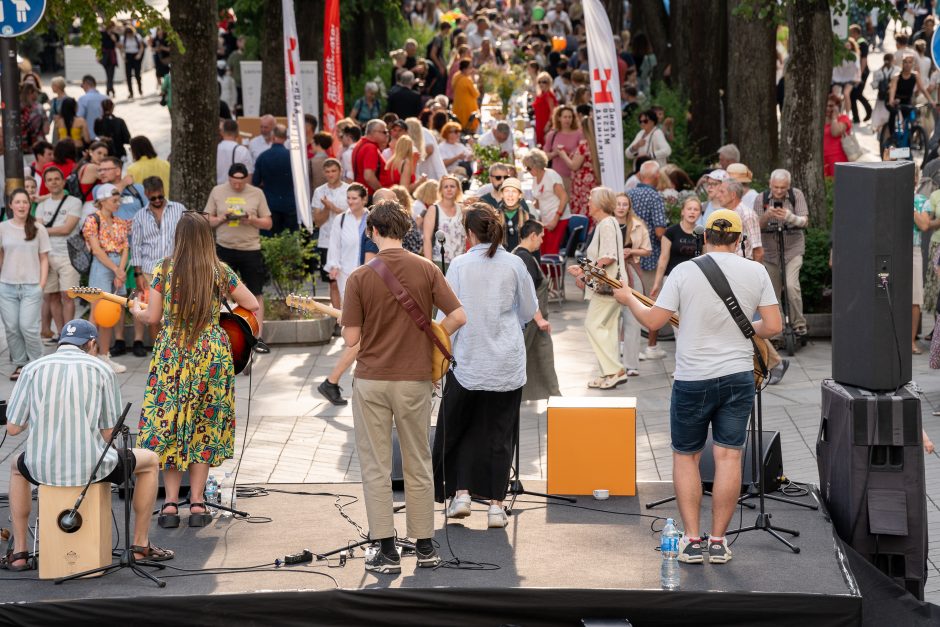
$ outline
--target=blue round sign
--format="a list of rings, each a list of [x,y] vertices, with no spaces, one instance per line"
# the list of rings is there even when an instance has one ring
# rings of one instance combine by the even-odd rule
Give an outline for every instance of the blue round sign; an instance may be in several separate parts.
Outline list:
[[[42,18],[46,7],[46,0],[0,0],[0,37],[15,37],[23,34],[35,28]]]
[[[940,68],[940,62],[937,61],[940,59],[940,39],[937,35],[938,31],[934,31],[930,44],[931,56],[935,67]]]

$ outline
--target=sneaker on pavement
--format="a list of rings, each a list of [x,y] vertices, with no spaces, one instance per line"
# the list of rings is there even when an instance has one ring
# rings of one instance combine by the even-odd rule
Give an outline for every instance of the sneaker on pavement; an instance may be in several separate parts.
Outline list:
[[[369,572],[373,572],[381,574],[399,574],[401,571],[400,558],[398,554],[388,555],[378,549],[372,556],[366,559],[365,564],[365,570]]]
[[[471,499],[469,494],[463,494],[453,498],[447,509],[447,517],[450,518],[458,518],[457,519],[469,517],[471,514]]]
[[[776,385],[782,380],[790,365],[789,359],[782,359],[781,362],[770,371],[769,385]]]
[[[127,368],[123,365],[119,363],[115,362],[111,360],[110,356],[106,355],[99,355],[99,359],[106,363],[116,374],[120,374],[126,372]]]
[[[441,562],[441,558],[436,548],[431,547],[430,552],[425,553],[418,549],[415,550],[415,554],[417,558],[417,566],[420,568],[432,568],[438,566]]]
[[[703,553],[703,542],[701,538],[692,538],[683,534],[679,542],[678,551],[678,560],[683,563],[694,564],[699,564],[704,562]]]
[[[639,358],[641,361],[662,359],[666,357],[667,353],[661,348],[657,346],[648,347],[639,353]]]
[[[729,562],[732,558],[732,553],[725,538],[718,539],[714,538],[710,538],[708,542],[708,547],[709,563],[723,564]]]
[[[331,383],[327,378],[317,387],[318,392],[334,405],[339,406],[344,406],[348,404],[348,401],[342,397],[342,390],[338,384]]]
[[[109,352],[112,357],[120,356],[126,354],[126,343],[122,340],[116,340],[113,345]]]
[[[488,512],[488,528],[505,528],[508,524],[508,517],[503,507],[495,505],[490,505]]]
[[[255,344],[254,351],[259,354],[268,354],[272,351],[269,346],[259,338]]]

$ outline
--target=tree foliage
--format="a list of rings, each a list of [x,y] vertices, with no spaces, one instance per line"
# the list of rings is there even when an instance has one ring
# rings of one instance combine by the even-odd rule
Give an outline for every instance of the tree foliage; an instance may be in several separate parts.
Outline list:
[[[47,0],[47,7],[43,20],[54,24],[62,35],[78,17],[80,24],[80,39],[84,44],[100,47],[99,25],[115,17],[127,18],[139,23],[145,29],[160,27],[166,31],[172,44],[182,51],[181,42],[171,25],[169,18],[143,0],[108,0],[104,2],[93,0]]]

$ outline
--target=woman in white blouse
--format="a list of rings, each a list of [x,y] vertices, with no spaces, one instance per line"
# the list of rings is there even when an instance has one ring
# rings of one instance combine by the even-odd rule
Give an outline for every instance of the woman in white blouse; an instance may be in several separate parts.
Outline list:
[[[558,254],[566,234],[570,211],[568,204],[569,198],[562,177],[554,170],[548,167],[548,158],[546,153],[539,149],[531,149],[523,160],[524,167],[533,176],[532,195],[539,218],[545,229],[543,243],[541,249],[541,254]]]
[[[324,268],[337,283],[341,301],[344,297],[346,283],[350,275],[360,264],[362,234],[365,230],[367,211],[366,207],[367,189],[359,183],[352,183],[347,190],[347,201],[349,209],[334,219],[330,235],[330,243],[327,255],[327,262]]]
[[[641,129],[625,151],[626,156],[631,160],[635,160],[640,157],[646,156],[656,161],[662,166],[666,165],[672,150],[669,144],[664,131],[658,125],[659,120],[656,112],[652,108],[640,113],[638,119]]]

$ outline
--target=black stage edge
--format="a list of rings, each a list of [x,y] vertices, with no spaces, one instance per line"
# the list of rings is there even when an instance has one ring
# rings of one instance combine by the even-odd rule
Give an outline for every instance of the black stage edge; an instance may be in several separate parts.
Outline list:
[[[800,529],[801,554],[795,555],[766,534],[744,534],[733,544],[734,559],[726,565],[681,565],[681,590],[664,592],[659,586],[658,536],[649,530],[653,520],[641,504],[672,494],[672,483],[640,483],[637,496],[598,501],[581,496],[577,508],[536,499],[519,499],[507,529],[486,530],[486,507],[475,504],[472,517],[448,526],[450,542],[460,559],[496,563],[500,570],[484,571],[416,569],[413,556],[403,558],[401,576],[366,575],[360,551],[342,567],[330,568],[323,562],[273,569],[273,559],[308,548],[316,554],[359,539],[356,530],[337,513],[333,497],[272,493],[262,498],[239,498],[239,508],[274,520],[261,525],[226,519],[202,529],[153,530],[151,540],[178,553],[168,566],[185,569],[262,566],[246,573],[193,574],[167,569],[167,588],[160,590],[130,573],[54,586],[30,573],[0,572],[0,625],[105,624],[132,622],[134,626],[175,624],[306,625],[459,625],[578,626],[582,618],[628,618],[635,627],[668,625],[779,626],[916,625],[920,615],[934,607],[904,605],[886,588],[878,598],[881,612],[899,606],[914,622],[905,623],[897,613],[890,622],[863,623],[863,596],[867,592],[852,570],[858,568],[835,535],[824,513],[786,504],[771,504],[775,524]],[[361,495],[360,484],[272,485],[279,490]],[[367,525],[362,501],[346,506],[345,513],[363,526]],[[441,511],[436,512],[437,538],[443,556],[449,558]],[[673,503],[651,513],[658,516],[676,516]],[[754,515],[746,509],[741,520],[736,512],[733,524],[750,522]],[[396,514],[396,526],[403,534],[406,517]],[[533,489],[545,489],[541,482],[530,482]]]

